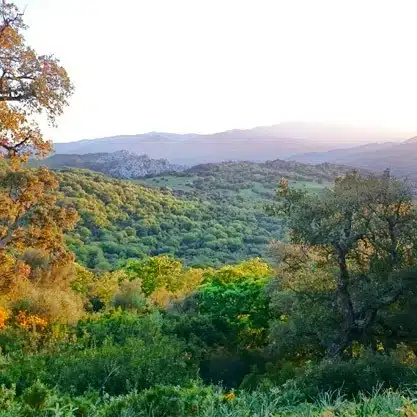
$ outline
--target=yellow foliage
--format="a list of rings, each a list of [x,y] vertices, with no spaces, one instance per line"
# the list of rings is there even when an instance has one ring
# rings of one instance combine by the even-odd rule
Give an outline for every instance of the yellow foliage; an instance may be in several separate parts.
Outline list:
[[[324,411],[321,415],[321,417],[335,417],[335,415],[333,411],[334,410],[328,409]]]
[[[94,298],[97,299],[106,306],[110,306],[114,296],[118,292],[119,288],[119,284],[128,279],[126,275],[125,275],[124,271],[116,271],[114,272],[108,272],[100,275],[96,277],[94,281],[88,287],[88,297],[90,300]]]
[[[230,392],[224,395],[225,400],[228,400],[226,401],[230,402],[236,399],[236,394],[234,392]]]
[[[30,156],[43,157],[51,151],[51,143],[43,137],[34,116],[36,114],[45,114],[52,123],[67,104],[68,97],[72,94],[73,87],[65,70],[53,56],[39,55],[26,43],[23,33],[26,28],[19,8],[12,3],[4,1],[0,3],[0,66],[1,70],[0,85],[0,157],[6,157],[7,161],[0,170],[0,295],[14,305],[25,301],[33,311],[21,311],[16,319],[21,327],[43,330],[49,322],[72,322],[79,316],[81,298],[70,290],[68,277],[73,276],[63,267],[72,262],[73,256],[64,246],[64,232],[73,227],[78,218],[75,210],[57,205],[58,180],[56,176],[45,168],[35,170],[25,168],[23,164]],[[24,259],[26,251],[35,249],[43,253],[48,261],[48,268],[39,267]]]
[[[25,307],[25,313],[42,317],[46,319],[50,323],[72,324],[77,322],[83,313],[83,301],[81,296],[73,291],[70,285],[75,273],[73,265],[65,265],[63,266],[56,266],[38,269],[34,269],[28,277],[24,277],[14,281],[13,286],[8,294],[10,304],[12,308],[18,307],[23,304]]]
[[[33,331],[33,332],[45,330],[48,325],[48,322],[44,319],[36,315],[28,314],[24,312],[20,311],[16,317],[15,319],[18,325],[24,329]]]
[[[399,410],[404,417],[417,417],[417,410],[415,406],[411,403],[408,401],[406,401],[406,402],[402,408],[400,409]]]
[[[94,283],[95,278],[94,273],[81,265],[77,264],[74,264],[75,272],[75,276],[71,283],[71,287],[75,292],[84,296],[88,296],[87,295],[89,291],[89,287]]]
[[[236,265],[227,265],[217,270],[210,270],[205,272],[205,277],[209,279],[214,279],[225,283],[229,282],[238,281],[242,279],[250,277],[260,279],[264,279],[272,276],[273,272],[272,268],[267,264],[258,258],[254,258],[247,261],[242,262]]]
[[[56,176],[48,170],[40,169],[35,171],[19,169],[15,170],[8,170],[4,173],[0,173],[0,266],[1,290],[7,292],[13,280],[21,276],[27,276],[30,271],[28,265],[22,262],[21,258],[27,250],[35,248],[46,253],[53,264],[61,265],[73,260],[73,254],[66,250],[64,243],[64,231],[73,227],[78,217],[76,212],[71,208],[57,207],[55,191],[59,185]]]
[[[3,329],[5,326],[5,324],[9,317],[9,313],[8,312],[4,307],[0,307],[0,329]]]

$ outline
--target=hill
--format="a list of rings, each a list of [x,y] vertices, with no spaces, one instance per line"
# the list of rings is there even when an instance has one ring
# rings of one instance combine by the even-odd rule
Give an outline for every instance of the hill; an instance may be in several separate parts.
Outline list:
[[[128,151],[123,150],[112,153],[73,154],[57,154],[40,161],[32,161],[32,165],[40,165],[55,169],[67,167],[72,168],[84,168],[99,172],[118,178],[130,179],[142,177],[148,175],[157,175],[162,173],[183,171],[186,167],[179,165],[173,164],[164,159],[152,159],[145,155],[138,155]]]
[[[62,201],[74,205],[82,218],[76,229],[67,236],[67,243],[77,257],[78,261],[91,268],[102,270],[123,266],[128,259],[149,255],[170,254],[182,260],[188,265],[216,265],[235,262],[256,256],[266,257],[266,247],[272,239],[283,238],[279,219],[265,215],[264,207],[267,202],[273,198],[278,181],[283,177],[289,178],[291,184],[315,192],[320,191],[335,175],[345,172],[348,168],[325,164],[316,166],[278,160],[265,163],[233,162],[200,165],[183,172],[153,176],[132,181],[118,180],[93,171],[78,169],[63,169],[58,171]]]
[[[415,137],[411,139],[397,144],[391,142],[354,147],[346,149],[338,149],[327,152],[322,152],[306,153],[293,156],[289,159],[304,163],[319,164],[326,162],[336,164],[343,164],[355,167],[367,169],[375,171],[381,171],[389,167],[393,174],[400,176],[407,177],[413,180],[417,180],[417,142]]]
[[[157,190],[127,181],[112,179],[102,174],[86,170],[66,169],[58,172],[60,183],[61,201],[75,206],[81,218],[75,230],[67,236],[67,245],[76,255],[79,262],[93,269],[104,270],[122,266],[131,258],[140,258],[147,255],[170,254],[182,259],[188,265],[215,265],[223,263],[232,263],[252,257],[264,255],[264,250],[269,241],[280,236],[280,221],[263,213],[253,213],[250,207],[238,207],[221,203],[217,204],[201,199],[179,199],[167,190]]]
[[[330,125],[319,123],[299,123],[294,122],[243,130],[236,129],[212,134],[188,134],[184,135],[153,132],[144,134],[119,136],[66,143],[55,143],[55,150],[56,154],[80,154],[95,153],[99,150],[107,153],[122,150],[128,150],[137,154],[146,154],[153,158],[165,158],[176,164],[192,165],[210,162],[221,162],[227,160],[243,160],[262,161],[279,158],[286,158],[299,153],[318,151],[326,151],[339,147],[347,147],[379,141],[396,141],[405,139],[404,133],[380,129],[363,129],[337,125]]]
[[[330,183],[337,175],[345,173],[351,169],[348,167],[329,164],[311,165],[277,159],[261,163],[246,161],[234,161],[219,163],[200,164],[181,172],[169,175],[150,176],[146,178],[139,179],[138,182],[153,187],[167,187],[171,189],[178,195],[183,196],[200,197],[216,201],[233,200],[244,201],[247,205],[249,200],[261,200],[270,199],[274,197],[277,184],[282,177],[287,178],[293,186],[304,187],[317,190],[323,188],[324,184]]]

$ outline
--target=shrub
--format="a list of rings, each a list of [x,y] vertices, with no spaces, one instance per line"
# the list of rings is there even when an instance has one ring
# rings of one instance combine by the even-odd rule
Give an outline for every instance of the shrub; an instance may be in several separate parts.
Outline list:
[[[378,354],[369,354],[362,357],[345,361],[324,361],[320,364],[311,368],[302,376],[297,379],[299,386],[310,396],[316,396],[321,392],[335,391],[339,390],[350,398],[361,392],[371,393],[376,387],[392,388],[394,389],[409,385],[414,384],[416,379],[416,367],[401,362],[393,356]]]
[[[17,386],[13,385],[9,388],[8,389],[5,385],[1,385],[0,388],[0,410],[7,410],[11,408],[16,395],[16,387]]]
[[[200,411],[204,411],[207,405],[220,404],[224,397],[210,387],[193,386],[182,388],[175,386],[164,386],[158,385],[139,393],[133,393],[114,399],[105,409],[103,414],[107,417],[118,417],[124,415],[140,415],[156,417],[178,417],[198,415]]]
[[[159,383],[166,384],[183,384],[197,378],[198,370],[186,353],[184,344],[171,337],[163,336],[156,336],[151,343],[138,339],[129,339],[122,345],[117,345],[113,343],[106,343],[102,346],[97,348],[89,348],[79,351],[70,351],[50,357],[48,361],[46,381],[51,384],[55,384],[62,390],[80,395],[90,390],[97,390],[114,395],[124,394],[133,389],[143,390]]]
[[[142,339],[147,343],[152,343],[153,338],[163,334],[162,328],[163,322],[161,314],[155,312],[151,314],[141,315],[131,311],[123,311],[118,309],[102,314],[93,314],[78,323],[77,330],[77,334],[81,339],[84,344],[93,344],[101,347],[106,340],[110,340],[117,344],[121,344],[125,343],[127,339],[135,337]]]
[[[119,289],[114,296],[112,303],[115,308],[120,307],[123,309],[132,309],[141,310],[145,308],[146,304],[146,299],[143,293],[141,288],[141,284],[140,280],[135,280],[131,281],[125,281],[120,284]]]

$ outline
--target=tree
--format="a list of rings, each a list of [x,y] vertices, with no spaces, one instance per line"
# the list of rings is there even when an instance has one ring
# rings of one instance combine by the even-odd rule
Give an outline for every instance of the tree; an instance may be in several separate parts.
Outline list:
[[[165,255],[145,258],[144,260],[133,261],[129,262],[126,268],[128,275],[131,280],[140,279],[142,282],[142,287],[144,294],[148,296],[159,288],[165,288],[171,291],[175,291],[181,287],[181,283],[179,278],[184,267],[180,261],[172,259]]]
[[[37,249],[47,256],[51,268],[72,261],[72,254],[66,250],[63,240],[65,230],[72,228],[77,220],[77,214],[73,208],[57,204],[57,196],[58,181],[55,175],[45,168],[35,169],[28,169],[24,163],[29,156],[43,156],[51,150],[51,143],[42,136],[35,117],[46,116],[53,124],[61,113],[74,89],[65,70],[53,56],[39,55],[26,43],[23,33],[26,27],[23,21],[23,15],[13,3],[3,0],[0,4],[0,156],[5,158],[0,167],[0,273],[2,290],[10,295],[13,285],[17,280],[28,278],[32,268],[24,259],[25,251],[32,249]]]
[[[355,340],[368,344],[375,342],[375,327],[378,317],[396,303],[404,302],[416,293],[416,276],[415,267],[417,214],[412,201],[412,192],[406,183],[392,178],[387,170],[382,176],[363,176],[355,171],[336,179],[332,188],[328,188],[321,196],[290,189],[286,181],[280,181],[276,204],[270,208],[270,212],[282,216],[285,220],[291,242],[298,245],[298,251],[281,251],[279,258],[287,263],[286,275],[303,276],[308,285],[301,289],[298,279],[293,280],[299,288],[283,284],[285,288],[315,301],[311,305],[326,305],[328,313],[327,320],[320,320],[324,327],[316,330],[312,336],[323,343],[328,357],[340,357]],[[319,269],[326,278],[314,281],[314,276]],[[314,251],[317,259],[311,259]],[[329,337],[323,339],[323,333]]]
[[[13,278],[16,266],[23,263],[20,260],[25,251],[30,248],[37,248],[47,253],[52,264],[58,263],[62,264],[72,259],[72,255],[65,249],[63,231],[72,227],[77,219],[77,213],[71,208],[60,207],[56,203],[57,196],[54,192],[58,185],[57,178],[48,170],[42,168],[36,171],[24,169],[10,169],[0,174],[0,258],[2,262],[0,269],[2,280],[1,285],[8,285]]]
[[[51,148],[51,143],[44,139],[33,116],[37,114],[45,114],[51,123],[55,122],[56,117],[62,113],[69,97],[73,91],[73,86],[64,68],[59,65],[59,61],[51,55],[39,55],[26,43],[23,33],[26,27],[23,21],[23,15],[14,4],[3,0],[0,5],[0,147],[10,156],[20,155],[21,157],[30,155],[34,153],[41,156],[49,152]]]

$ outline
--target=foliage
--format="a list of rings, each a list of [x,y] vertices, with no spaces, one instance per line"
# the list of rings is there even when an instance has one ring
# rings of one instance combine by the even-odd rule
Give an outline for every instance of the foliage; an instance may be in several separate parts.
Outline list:
[[[252,207],[241,202],[238,208],[232,204],[194,199],[190,200],[177,197],[171,193],[144,187],[127,181],[115,180],[90,171],[74,170],[62,170],[57,173],[60,180],[61,204],[74,206],[79,214],[80,219],[75,230],[67,233],[67,245],[76,254],[77,262],[91,269],[100,270],[112,270],[125,266],[129,260],[138,259],[148,256],[169,255],[181,260],[189,266],[218,266],[225,263],[234,263],[263,254],[269,240],[280,234],[280,221],[266,215],[261,203],[255,216]]]
[[[336,391],[349,397],[352,398],[359,392],[370,392],[377,387],[391,388],[395,389],[408,387],[414,384],[417,370],[416,364],[410,365],[402,362],[394,355],[373,354],[368,352],[361,357],[343,361],[339,360],[335,361],[325,361],[316,366],[309,368],[302,376],[298,378],[297,383],[307,395],[313,397],[318,395],[322,392],[329,392]]]
[[[167,255],[162,256],[147,258],[141,261],[132,261],[127,265],[126,270],[130,279],[140,279],[141,281],[144,294],[148,296],[159,288],[164,287],[170,291],[177,291],[181,285],[180,276],[183,267],[180,261],[170,259]]]
[[[78,331],[79,336],[77,341],[72,337],[56,341],[51,344],[45,343],[32,347],[32,351],[15,351],[7,360],[7,366],[0,369],[0,381],[9,385],[15,383],[20,392],[37,379],[41,382],[54,386],[67,393],[83,393],[90,390],[112,393],[126,393],[131,389],[146,389],[157,383],[174,384],[182,384],[197,378],[196,362],[192,360],[184,343],[174,336],[165,334],[162,329],[162,321],[155,315],[140,317],[126,313],[121,313],[114,315],[80,323]]]
[[[0,78],[0,147],[7,152],[9,156],[26,156],[35,153],[42,155],[46,154],[50,149],[50,144],[44,140],[37,125],[31,115],[43,113],[53,122],[57,116],[61,114],[73,89],[72,85],[65,70],[53,56],[39,55],[25,42],[24,33],[26,26],[23,20],[23,15],[15,4],[5,1],[0,4],[0,68],[2,72]]]
[[[277,321],[277,329],[286,329],[286,333],[281,331],[276,332],[276,337],[284,341],[291,335],[297,337],[303,347],[311,346],[314,350],[325,349],[328,358],[351,354],[349,349],[355,341],[376,349],[381,335],[381,320],[386,312],[408,303],[415,298],[417,287],[415,263],[417,212],[412,202],[413,197],[411,191],[404,182],[391,178],[388,171],[381,176],[361,176],[356,171],[337,179],[333,187],[326,190],[321,196],[313,195],[290,189],[286,181],[281,181],[277,196],[278,202],[271,211],[283,216],[290,233],[291,242],[299,246],[288,249],[285,245],[278,249],[282,279],[278,280],[276,299],[278,308],[285,319]],[[297,296],[287,295],[282,291],[289,291]],[[287,301],[285,307],[283,296]]]
[[[0,270],[2,278],[2,292],[13,291],[13,276],[19,274],[26,277],[30,270],[26,263],[19,259],[17,255],[23,256],[28,249],[35,248],[45,253],[49,258],[51,263],[62,264],[72,259],[72,254],[66,250],[63,244],[63,232],[73,227],[77,217],[74,209],[58,206],[55,193],[58,183],[55,175],[44,169],[34,172],[19,168],[0,171],[0,255],[1,265]]]
[[[46,402],[39,410],[23,405],[18,401],[13,401],[11,408],[0,413],[1,417],[23,417],[29,415],[36,417],[51,417],[55,416],[76,417],[123,417],[176,417],[180,416],[213,417],[245,417],[250,415],[262,417],[283,416],[291,417],[296,416],[329,417],[340,416],[385,417],[413,417],[417,410],[406,392],[387,390],[377,390],[369,394],[362,393],[354,400],[349,400],[338,392],[327,392],[307,402],[296,387],[289,386],[285,389],[273,388],[260,391],[235,393],[213,388],[203,388],[196,386],[182,388],[171,386],[158,386],[142,393],[132,392],[126,395],[112,398],[106,401],[97,401],[94,396],[74,397],[69,399],[48,388]]]
[[[64,169],[55,175],[45,168],[28,168],[25,163],[29,156],[44,156],[50,149],[33,117],[46,114],[52,123],[62,111],[73,89],[67,74],[54,57],[40,56],[25,43],[23,16],[12,3],[0,3],[0,203],[0,417],[178,416],[349,416],[416,416],[414,387],[417,362],[417,329],[414,318],[417,305],[416,262],[417,213],[410,187],[386,173],[381,176],[364,175],[326,164],[314,167],[288,162],[206,164],[175,175],[143,179],[148,184],[162,186],[158,191],[133,182],[114,180],[90,171]],[[278,261],[276,271],[260,259],[271,237],[279,239],[271,244],[268,256]],[[276,180],[281,177],[275,204],[269,204],[269,213],[280,217],[266,216],[263,205],[270,203]],[[337,171],[345,173],[330,187],[323,187]]]
[[[22,14],[17,6],[4,0],[0,6],[0,158],[7,160],[0,165],[0,287],[2,302],[14,310],[18,304],[26,304],[46,314],[57,311],[55,307],[69,301],[72,306],[77,303],[68,285],[68,281],[59,280],[57,285],[52,285],[51,277],[61,268],[72,261],[74,255],[64,246],[64,232],[74,227],[78,215],[73,208],[58,204],[56,192],[58,187],[57,177],[45,168],[27,169],[23,163],[31,156],[45,156],[51,149],[51,144],[43,138],[34,116],[46,115],[52,123],[62,112],[73,89],[72,85],[65,70],[53,56],[39,55],[26,43],[24,36],[25,25]],[[48,322],[45,317],[21,311],[13,318],[21,327],[35,331],[46,329]],[[57,292],[54,296],[59,302],[53,303],[52,292]],[[36,260],[41,263],[33,262],[33,253],[37,253]],[[6,324],[3,316],[2,327]],[[68,313],[62,321],[67,321]]]

